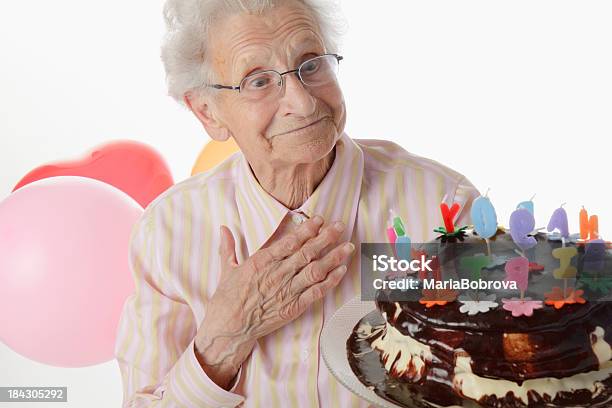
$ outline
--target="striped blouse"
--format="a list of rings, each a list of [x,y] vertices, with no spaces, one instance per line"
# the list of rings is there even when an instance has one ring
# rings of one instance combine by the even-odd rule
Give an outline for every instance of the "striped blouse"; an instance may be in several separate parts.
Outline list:
[[[211,170],[191,177],[171,187],[153,201],[132,229],[129,258],[136,289],[125,303],[118,329],[115,352],[122,376],[124,407],[367,407],[368,403],[360,399],[339,383],[327,369],[319,352],[319,338],[324,323],[342,305],[360,293],[360,242],[385,242],[390,210],[400,215],[413,242],[423,242],[435,238],[434,228],[444,225],[438,205],[444,200],[463,205],[456,224],[467,224],[471,201],[480,194],[465,177],[435,161],[412,154],[393,142],[378,140],[354,140],[344,132],[336,145],[335,158],[328,172],[313,193],[301,207],[291,211],[265,191],[257,181],[242,153],[236,153]],[[351,240],[356,248],[342,282],[294,321],[257,341],[251,355],[242,365],[232,387],[226,390],[216,385],[205,373],[199,364],[194,351],[194,338],[206,311],[207,302],[217,287],[220,268],[218,253],[220,224],[228,226],[235,237],[237,259],[239,264],[265,244],[276,231],[294,228],[303,218],[321,214],[326,222],[342,220],[346,226],[342,240]]]

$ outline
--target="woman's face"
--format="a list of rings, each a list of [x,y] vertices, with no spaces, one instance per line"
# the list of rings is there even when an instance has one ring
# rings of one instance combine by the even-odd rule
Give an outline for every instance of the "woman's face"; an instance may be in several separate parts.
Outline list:
[[[304,86],[294,74],[285,74],[284,78],[285,84],[277,96],[258,101],[250,100],[236,90],[212,90],[218,93],[214,102],[201,105],[196,114],[212,137],[220,141],[232,135],[251,164],[266,163],[274,167],[317,162],[330,152],[343,131],[346,118],[346,111],[343,95],[336,80],[318,87]],[[238,85],[245,76],[256,71],[270,69],[283,72],[297,68],[302,61],[326,52],[318,27],[309,10],[297,2],[290,1],[258,15],[241,14],[227,17],[213,26],[209,46],[212,68],[217,75],[217,83],[225,85]]]

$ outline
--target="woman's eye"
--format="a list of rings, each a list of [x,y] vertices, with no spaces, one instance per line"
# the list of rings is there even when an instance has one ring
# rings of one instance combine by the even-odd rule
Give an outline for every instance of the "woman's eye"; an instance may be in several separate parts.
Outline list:
[[[319,65],[319,61],[317,60],[313,61],[311,61],[302,66],[302,71],[305,73],[312,73],[316,71],[318,69]]]
[[[261,87],[266,85],[268,81],[264,79],[260,79],[253,81],[253,85],[256,87]]]
[[[255,78],[250,81],[249,82],[249,87],[256,88],[254,89],[261,88],[262,88],[268,85],[270,81],[271,80],[267,77],[257,77],[259,78]]]

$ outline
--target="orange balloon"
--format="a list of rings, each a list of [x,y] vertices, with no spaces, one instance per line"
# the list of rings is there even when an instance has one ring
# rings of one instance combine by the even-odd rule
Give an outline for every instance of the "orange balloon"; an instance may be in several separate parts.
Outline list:
[[[207,143],[200,153],[192,169],[191,176],[195,175],[202,172],[209,170],[217,165],[234,153],[240,150],[233,138],[230,138],[226,141],[221,142],[214,140],[212,140]]]

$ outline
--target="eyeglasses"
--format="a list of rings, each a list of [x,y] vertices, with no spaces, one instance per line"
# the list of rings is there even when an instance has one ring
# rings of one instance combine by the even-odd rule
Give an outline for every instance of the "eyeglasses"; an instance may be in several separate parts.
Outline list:
[[[232,86],[217,84],[210,84],[206,86],[218,89],[238,90],[240,94],[250,99],[259,100],[272,96],[278,95],[284,84],[284,75],[291,73],[295,73],[297,77],[305,86],[314,87],[325,85],[330,83],[336,80],[339,66],[339,62],[344,58],[336,54],[324,54],[319,56],[309,59],[301,63],[298,68],[281,73],[274,70],[267,70],[254,73],[244,77],[238,86]]]

